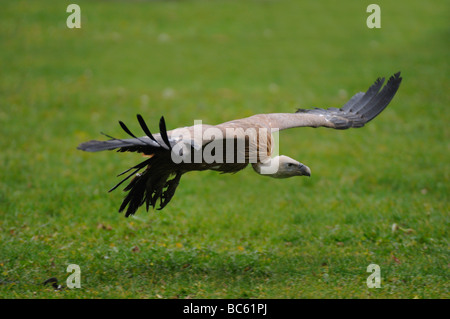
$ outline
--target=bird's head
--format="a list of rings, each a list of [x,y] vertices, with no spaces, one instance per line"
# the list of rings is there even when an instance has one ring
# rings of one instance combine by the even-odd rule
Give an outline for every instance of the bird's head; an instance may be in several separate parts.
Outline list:
[[[303,164],[287,156],[282,155],[271,158],[263,163],[253,164],[253,168],[257,173],[275,178],[286,178],[296,176],[310,176],[311,172],[310,168]]]

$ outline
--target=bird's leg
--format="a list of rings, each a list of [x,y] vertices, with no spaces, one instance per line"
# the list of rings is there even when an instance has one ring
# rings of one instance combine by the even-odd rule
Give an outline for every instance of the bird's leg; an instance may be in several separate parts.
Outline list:
[[[178,172],[175,177],[171,180],[170,180],[165,183],[164,188],[167,188],[163,193],[160,200],[160,206],[159,210],[163,209],[170,201],[174,195],[177,187],[178,187],[180,179],[181,179],[182,173]]]

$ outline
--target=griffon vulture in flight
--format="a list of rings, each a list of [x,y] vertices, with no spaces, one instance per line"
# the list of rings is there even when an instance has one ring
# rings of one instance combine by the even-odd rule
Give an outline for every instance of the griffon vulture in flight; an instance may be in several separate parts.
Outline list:
[[[307,166],[287,156],[274,156],[273,132],[296,127],[326,127],[336,129],[358,128],[363,126],[385,109],[396,93],[402,80],[399,72],[392,76],[383,88],[384,78],[378,80],[364,93],[357,93],[341,108],[329,108],[299,109],[294,113],[282,113],[260,114],[245,118],[226,122],[215,126],[202,124],[167,131],[163,116],[159,123],[160,134],[152,134],[141,116],[137,115],[138,122],[146,136],[138,137],[131,132],[123,122],[119,122],[124,131],[133,138],[127,139],[117,139],[105,134],[110,139],[105,141],[92,140],[79,145],[78,149],[90,152],[117,149],[118,152],[141,152],[147,159],[118,175],[129,174],[109,191],[113,190],[134,175],[123,191],[128,191],[118,211],[125,212],[126,217],[135,213],[139,207],[145,203],[148,212],[150,204],[154,209],[159,200],[159,209],[164,208],[172,198],[183,174],[192,171],[214,170],[224,173],[236,173],[251,163],[257,173],[277,178],[285,178],[295,176],[310,176],[311,172]]]

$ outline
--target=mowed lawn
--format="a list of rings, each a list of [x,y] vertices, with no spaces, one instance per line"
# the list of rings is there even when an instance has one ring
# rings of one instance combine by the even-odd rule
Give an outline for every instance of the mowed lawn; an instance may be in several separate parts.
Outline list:
[[[447,1],[377,1],[381,9],[381,29],[369,29],[366,25],[368,2],[360,1],[80,1],[82,29],[67,29],[66,1],[4,1],[0,8],[0,298],[449,298],[449,87],[449,6]],[[355,92],[364,91],[380,76],[388,76],[402,70],[403,82],[391,105],[365,128],[344,131],[304,128],[280,132],[280,153],[294,158],[311,167],[313,177],[277,180],[255,174],[251,168],[231,176],[210,172],[186,173],[171,203],[162,211],[140,209],[134,217],[126,218],[117,212],[124,194],[120,189],[108,194],[107,190],[120,180],[115,175],[142,160],[140,154],[107,152],[92,154],[76,150],[78,144],[88,140],[105,138],[100,132],[125,138],[117,120],[122,120],[134,131],[140,131],[135,115],[141,113],[153,131],[157,131],[159,118],[164,115],[169,129],[193,124],[195,119],[214,124],[259,113],[294,112],[298,107],[341,107]],[[68,264],[78,264],[81,270],[81,289],[66,288]],[[367,287],[368,265],[380,265],[381,288]],[[55,276],[65,288],[57,291],[42,282]]]

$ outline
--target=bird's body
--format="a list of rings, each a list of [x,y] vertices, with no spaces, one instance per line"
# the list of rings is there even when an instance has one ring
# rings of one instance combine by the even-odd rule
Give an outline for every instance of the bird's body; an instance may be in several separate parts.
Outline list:
[[[159,199],[159,209],[164,208],[172,198],[183,174],[192,171],[214,170],[223,173],[236,173],[251,164],[256,173],[276,178],[285,178],[295,176],[310,176],[311,172],[309,168],[301,163],[286,156],[275,156],[273,133],[289,128],[300,127],[325,127],[337,129],[345,129],[353,127],[360,127],[374,118],[387,106],[394,96],[401,82],[400,73],[396,73],[381,90],[385,79],[379,79],[364,93],[357,93],[342,108],[314,109],[300,109],[295,113],[282,113],[260,114],[215,125],[199,124],[167,131],[164,118],[160,120],[160,133],[152,135],[142,117],[138,114],[138,120],[146,136],[136,137],[123,123],[119,122],[122,127],[133,138],[124,140],[115,138],[105,141],[91,141],[80,144],[79,149],[92,152],[116,149],[120,152],[138,152],[149,158],[118,175],[129,173],[121,182],[111,189],[112,191],[125,181],[134,176],[124,191],[129,191],[119,209],[120,213],[126,209],[126,216],[134,214],[139,207],[145,203],[148,211],[149,206],[155,207]]]

